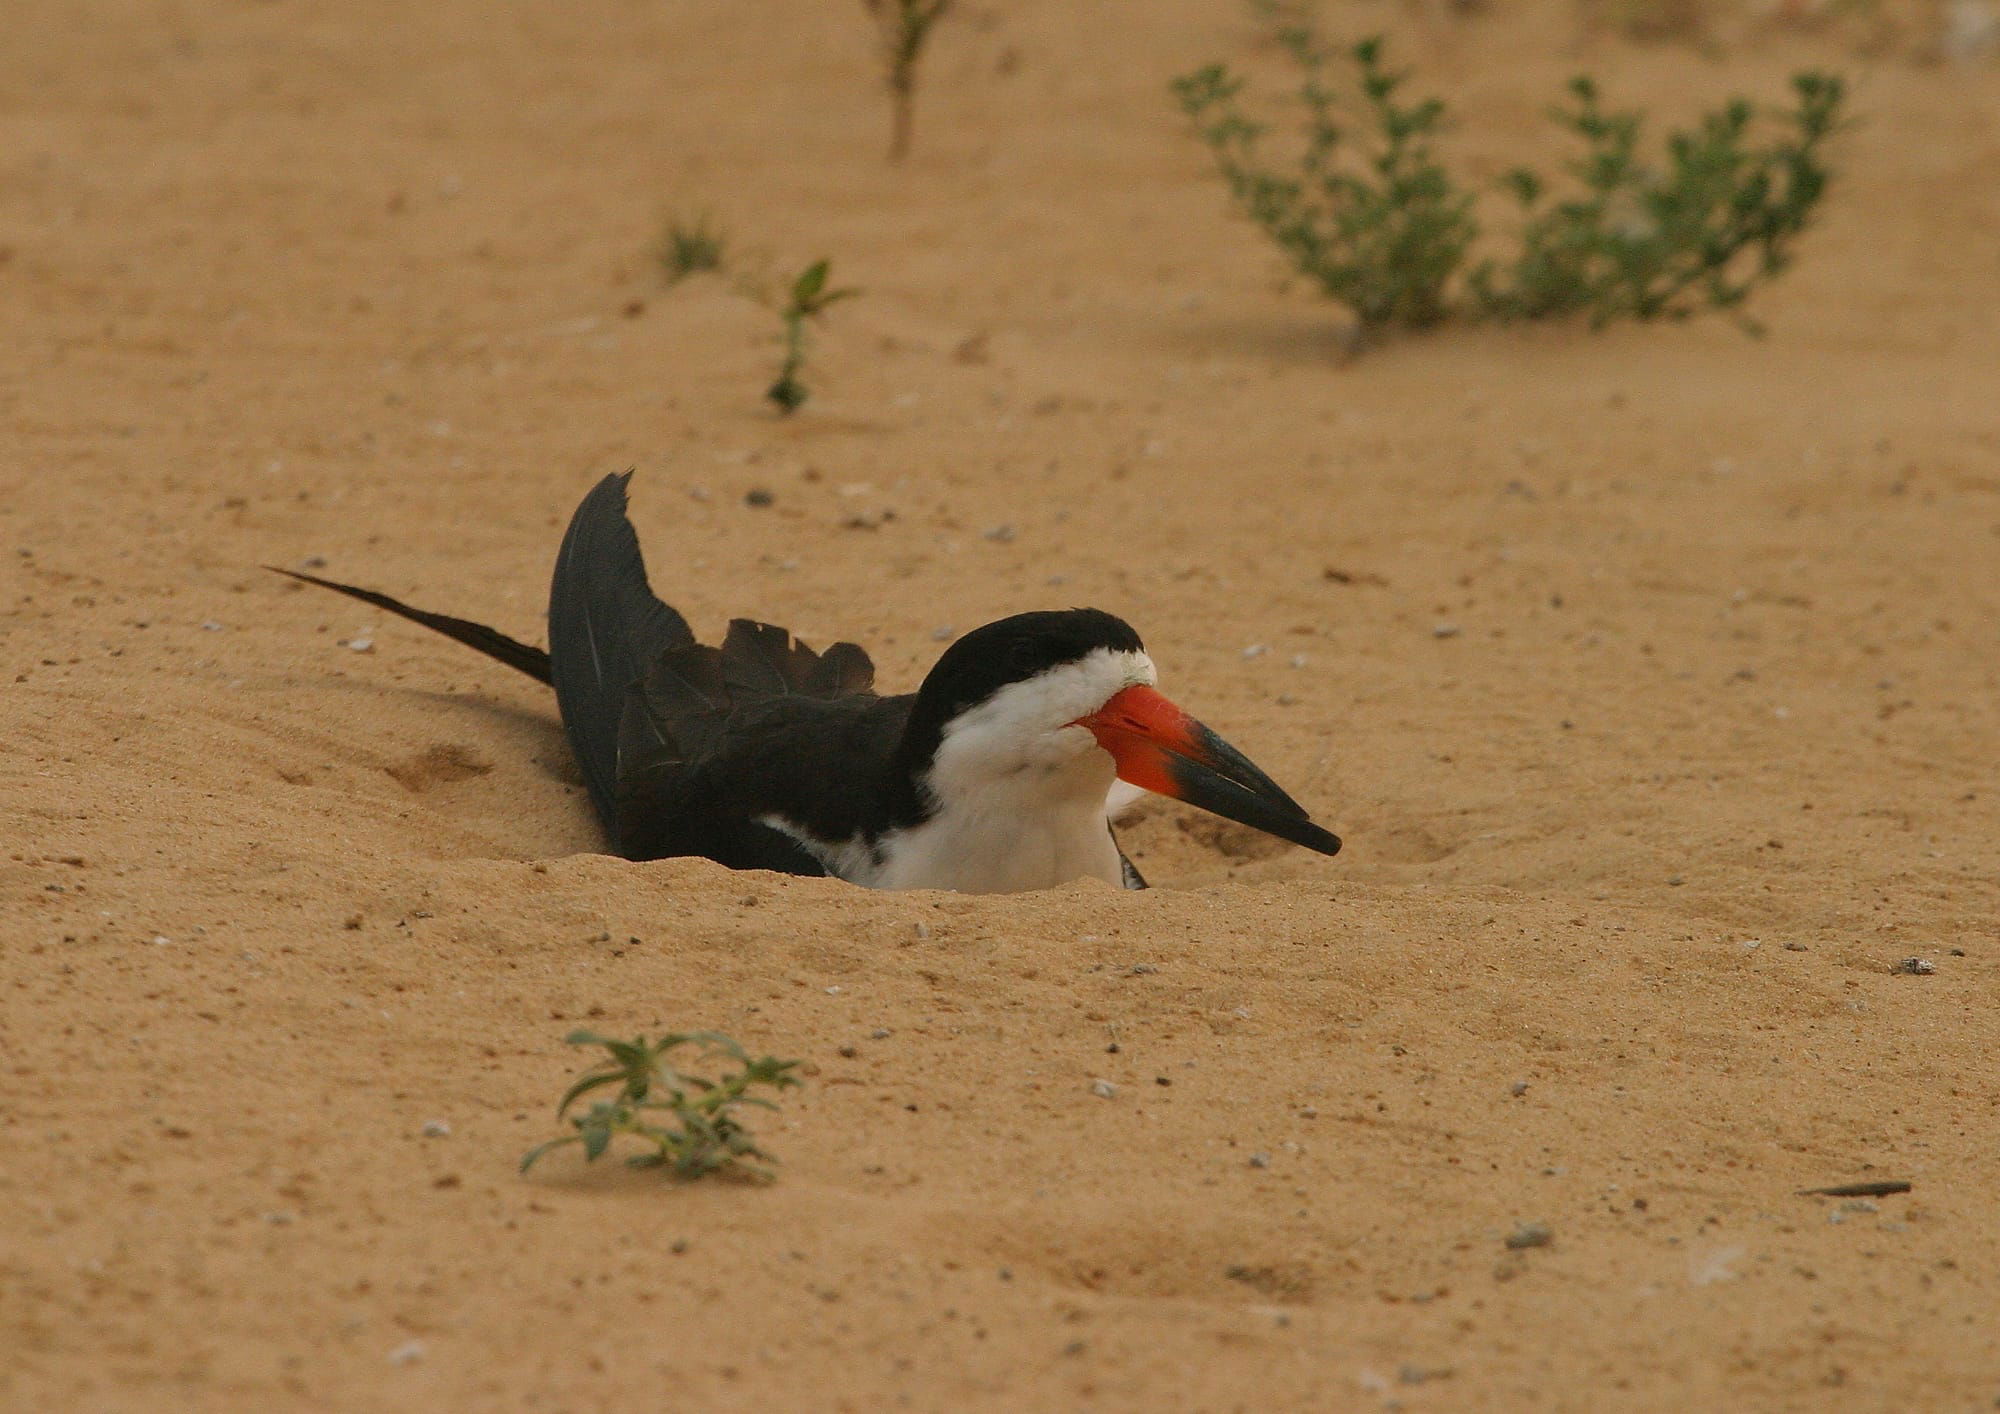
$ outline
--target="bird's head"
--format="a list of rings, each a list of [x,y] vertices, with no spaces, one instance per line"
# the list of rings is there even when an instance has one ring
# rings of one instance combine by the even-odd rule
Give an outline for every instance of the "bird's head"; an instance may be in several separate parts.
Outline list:
[[[923,771],[930,791],[940,797],[972,792],[1024,777],[1046,780],[1049,792],[1103,795],[1113,776],[1329,855],[1341,844],[1242,754],[1155,689],[1156,670],[1137,633],[1125,621],[1096,609],[1076,609],[1013,615],[964,635],[943,654],[920,687],[904,744],[906,762]]]

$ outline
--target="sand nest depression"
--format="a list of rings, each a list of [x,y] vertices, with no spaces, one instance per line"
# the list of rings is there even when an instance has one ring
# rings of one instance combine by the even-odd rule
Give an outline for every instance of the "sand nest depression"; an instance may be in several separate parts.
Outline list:
[[[2000,695],[2000,70],[1834,29],[1731,21],[1711,44],[1631,42],[1562,4],[1349,13],[1450,99],[1474,164],[1553,158],[1541,112],[1579,67],[1673,122],[1812,65],[1845,71],[1857,96],[1822,219],[1756,306],[1765,339],[1731,325],[1450,327],[1350,354],[1340,318],[1236,215],[1165,85],[1207,59],[1271,61],[1234,3],[969,6],[934,34],[910,159],[886,163],[887,113],[863,7],[764,3],[72,6],[30,0],[0,56],[0,565],[0,821],[0,1403],[16,1409],[982,1409],[1969,1408],[2000,1397]],[[709,638],[734,614],[868,646],[886,689],[911,689],[951,635],[1017,610],[1096,604],[1137,625],[1172,697],[1228,737],[1347,842],[1332,860],[1158,800],[1123,835],[1154,888],[964,897],[607,857],[545,688],[416,627],[260,569],[306,566],[537,642],[561,524],[597,477],[628,468],[654,583]],[[802,1066],[779,1111],[750,1117],[777,1181],[684,1183],[559,1151],[516,1174],[581,1060],[562,1040],[576,1026],[616,1035],[710,1027]],[[777,320],[719,275],[665,284],[652,254],[670,212],[707,212],[747,268],[787,275],[822,257],[858,289],[813,331],[805,407],[773,413]],[[1800,1190],[1894,1180],[1905,1193],[1802,1197]]]

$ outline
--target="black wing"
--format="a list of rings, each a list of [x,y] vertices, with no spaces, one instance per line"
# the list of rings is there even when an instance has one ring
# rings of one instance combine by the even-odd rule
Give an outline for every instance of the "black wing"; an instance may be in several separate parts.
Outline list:
[[[685,619],[651,593],[638,540],[626,513],[629,472],[606,476],[578,505],[560,547],[552,579],[549,610],[550,664],[563,725],[594,804],[617,846],[619,738],[627,693],[662,656],[695,643]]]

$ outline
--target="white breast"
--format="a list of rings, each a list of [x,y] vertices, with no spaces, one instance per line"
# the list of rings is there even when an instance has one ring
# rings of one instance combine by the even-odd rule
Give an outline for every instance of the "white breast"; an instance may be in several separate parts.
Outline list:
[[[1122,887],[1121,861],[1105,815],[1105,798],[1115,769],[1110,757],[1090,739],[1085,756],[1062,767],[1029,767],[1014,779],[992,783],[979,792],[950,801],[925,823],[881,840],[883,864],[858,882],[881,888],[930,888],[974,892],[1008,892],[1046,888],[1089,876]]]

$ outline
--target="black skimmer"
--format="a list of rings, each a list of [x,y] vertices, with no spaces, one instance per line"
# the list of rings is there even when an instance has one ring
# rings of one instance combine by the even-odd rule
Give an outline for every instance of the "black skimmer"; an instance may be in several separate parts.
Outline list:
[[[699,855],[733,868],[835,876],[867,887],[1002,892],[1049,887],[1088,875],[1129,888],[1146,887],[1112,837],[1106,804],[1115,780],[1167,795],[1330,856],[1341,844],[1247,758],[1156,690],[1155,667],[1130,625],[1095,609],[1022,613],[972,630],[947,649],[913,695],[877,696],[869,655],[850,642],[816,653],[778,626],[734,619],[720,647],[699,644],[683,617],[653,594],[625,503],[630,473],[605,477],[581,502],[563,539],[552,580],[547,653],[470,621],[418,610],[380,593],[292,571],[280,572],[351,596],[441,632],[553,686],[566,732],[613,850],[633,860]]]

